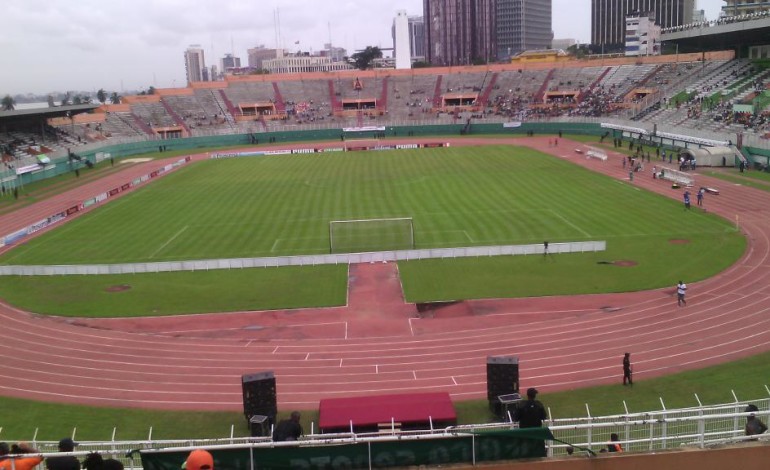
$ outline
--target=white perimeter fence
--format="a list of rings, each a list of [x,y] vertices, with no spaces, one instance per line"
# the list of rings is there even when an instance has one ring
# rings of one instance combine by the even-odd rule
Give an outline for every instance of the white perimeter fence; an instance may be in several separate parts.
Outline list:
[[[662,410],[609,416],[592,417],[586,404],[587,418],[550,419],[543,424],[549,427],[557,441],[546,441],[549,456],[565,455],[569,447],[574,446],[576,452],[597,453],[606,448],[612,433],[619,434],[621,444],[626,452],[648,452],[686,447],[703,448],[752,440],[759,440],[770,443],[770,433],[757,436],[745,436],[744,428],[749,413],[744,411],[750,402],[760,409],[754,414],[765,423],[770,416],[770,398],[721,404],[667,410],[661,397]],[[231,426],[231,436],[216,439],[152,440],[152,427],[146,440],[124,441],[116,440],[117,429],[113,430],[112,441],[82,441],[73,455],[84,456],[91,452],[99,452],[105,457],[112,457],[123,461],[127,468],[140,468],[141,463],[137,456],[129,459],[127,452],[142,449],[174,449],[179,450],[205,447],[231,448],[275,446],[270,437],[234,437],[234,426]],[[403,441],[441,435],[454,436],[484,429],[508,429],[518,426],[515,422],[481,425],[468,425],[418,431],[402,431],[395,429],[369,434],[314,434],[315,427],[297,442],[282,442],[281,445],[333,445],[343,443],[374,441]],[[56,455],[58,441],[36,441],[36,430],[31,439],[16,435],[17,440],[28,440],[36,448],[47,454]],[[0,440],[15,442],[9,437],[3,436],[0,427]],[[76,438],[77,429],[73,429],[71,437]]]
[[[431,259],[529,255],[545,255],[544,244],[522,245],[488,246],[403,250],[362,253],[246,258],[118,264],[82,265],[38,265],[22,266],[18,265],[0,266],[0,276],[17,275],[26,276],[89,275],[128,274],[169,272],[178,271],[200,271],[293,266],[308,266],[350,264]],[[606,241],[584,241],[580,242],[549,243],[547,253],[553,254],[595,252],[606,251]]]

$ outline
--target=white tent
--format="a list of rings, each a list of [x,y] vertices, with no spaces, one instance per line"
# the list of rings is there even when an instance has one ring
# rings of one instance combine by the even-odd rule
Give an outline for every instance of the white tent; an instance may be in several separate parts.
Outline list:
[[[734,167],[736,154],[734,148],[720,146],[718,147],[709,147],[686,149],[681,150],[680,154],[685,155],[685,158],[689,159],[688,155],[694,158],[698,167],[705,166],[711,166],[718,167],[725,166]]]

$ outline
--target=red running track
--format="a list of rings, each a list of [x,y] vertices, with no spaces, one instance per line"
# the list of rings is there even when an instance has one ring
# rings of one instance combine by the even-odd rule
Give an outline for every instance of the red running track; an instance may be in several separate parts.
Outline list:
[[[552,391],[620,382],[622,352],[631,351],[638,380],[729,361],[770,350],[770,194],[698,175],[697,184],[718,187],[722,195],[705,197],[706,208],[733,221],[739,215],[740,227],[749,239],[749,249],[735,265],[711,279],[688,285],[688,307],[677,308],[672,289],[605,295],[466,301],[423,318],[403,300],[396,264],[359,265],[350,267],[348,306],[330,309],[232,313],[137,319],[68,319],[33,315],[0,303],[3,328],[0,333],[0,394],[46,401],[165,409],[241,410],[240,375],[272,369],[277,377],[279,406],[284,409],[317,407],[319,399],[360,395],[447,391],[456,400],[486,397],[486,355],[519,355],[521,362],[522,387]],[[558,148],[551,148],[544,138],[502,139],[498,143],[527,145],[621,180],[628,179],[616,153],[605,163],[573,152],[584,145],[562,139]],[[37,220],[83,195],[87,197],[124,180],[128,171],[145,171],[135,168],[12,214],[14,221]],[[682,194],[646,172],[631,184],[677,199]],[[455,145],[487,145],[495,139],[448,139]],[[7,227],[8,218],[0,218],[0,226]]]

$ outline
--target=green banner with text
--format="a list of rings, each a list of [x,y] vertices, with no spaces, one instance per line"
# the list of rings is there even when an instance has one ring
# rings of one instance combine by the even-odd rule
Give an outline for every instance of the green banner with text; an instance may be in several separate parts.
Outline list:
[[[297,470],[344,470],[367,469],[371,467],[382,468],[498,461],[542,457],[546,456],[545,441],[554,437],[548,428],[530,428],[495,431],[479,431],[472,434],[462,434],[437,438],[430,437],[359,442],[326,443],[322,444],[312,441],[298,442],[296,446],[266,446],[262,444],[247,448],[210,450],[215,460],[214,470],[250,470],[253,458],[253,469],[266,470],[292,469]],[[143,451],[141,457],[144,470],[180,470],[188,452],[168,451]]]

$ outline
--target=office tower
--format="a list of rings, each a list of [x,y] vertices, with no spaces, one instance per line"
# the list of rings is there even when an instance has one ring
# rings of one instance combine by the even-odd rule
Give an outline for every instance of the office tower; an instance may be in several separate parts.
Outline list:
[[[195,82],[206,81],[204,78],[204,74],[208,77],[208,72],[203,72],[206,68],[204,56],[204,52],[200,45],[191,45],[184,53],[186,75],[188,83]]]
[[[603,47],[606,53],[615,50],[623,50],[625,39],[625,27],[626,17],[632,13],[653,13],[656,24],[664,28],[691,23],[693,16],[695,0],[592,0],[591,7],[591,42],[596,47]]]
[[[645,14],[634,13],[629,15],[626,19],[625,56],[641,56],[658,55],[660,52],[660,45],[661,27],[655,23],[655,18],[651,13]]]
[[[536,50],[549,49],[553,38],[552,25],[552,0],[497,0],[496,11],[498,59],[505,59],[527,50]]]
[[[425,23],[422,16],[407,16],[407,26],[409,57],[412,62],[425,60]],[[396,32],[396,28],[399,17],[397,16],[393,23],[392,30],[393,46],[397,56],[398,50]]]
[[[222,73],[227,73],[229,69],[237,69],[241,67],[241,59],[232,55],[234,54],[226,53],[224,57],[220,59],[220,68]]]
[[[434,65],[461,65],[494,61],[497,55],[496,0],[423,0],[424,20],[426,24],[424,41],[426,60]]]
[[[409,22],[406,10],[399,10],[393,24],[394,53],[396,69],[411,69],[411,52],[409,42]]]

